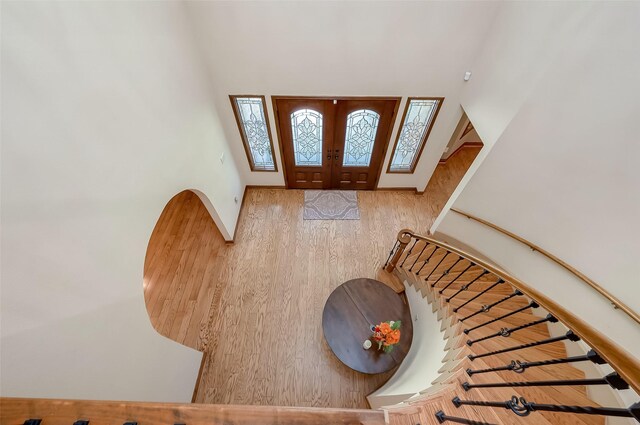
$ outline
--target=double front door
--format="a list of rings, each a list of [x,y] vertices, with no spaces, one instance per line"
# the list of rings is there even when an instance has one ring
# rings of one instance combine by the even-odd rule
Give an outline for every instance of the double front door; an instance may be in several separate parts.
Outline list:
[[[373,98],[339,99],[274,97],[274,103],[283,154],[283,160],[288,188],[309,189],[375,189],[392,128],[399,98]]]

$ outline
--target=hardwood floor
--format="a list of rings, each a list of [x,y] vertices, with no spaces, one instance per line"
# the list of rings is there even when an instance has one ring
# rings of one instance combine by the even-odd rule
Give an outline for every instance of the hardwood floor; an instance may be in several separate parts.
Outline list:
[[[165,208],[158,221],[151,236],[145,260],[143,283],[147,310],[154,328],[160,333],[187,346],[203,350],[202,335],[209,320],[210,312],[214,300],[219,300],[224,282],[218,278],[221,256],[225,249],[225,242],[217,227],[197,195],[190,191],[184,191],[172,198]]]
[[[331,292],[344,281],[360,277],[376,278],[399,229],[407,227],[420,232],[427,231],[480,149],[467,148],[462,150],[444,164],[440,163],[423,196],[401,191],[358,192],[361,219],[356,221],[306,221],[302,219],[303,191],[275,189],[248,189],[234,245],[226,245],[205,208],[194,194],[186,191],[174,197],[164,210],[152,235],[145,264],[145,297],[152,324],[163,335],[205,352],[205,361],[196,401],[210,403],[363,408],[368,407],[365,397],[388,379],[393,372],[379,375],[365,375],[351,370],[336,359],[323,338],[321,322],[324,303]]]

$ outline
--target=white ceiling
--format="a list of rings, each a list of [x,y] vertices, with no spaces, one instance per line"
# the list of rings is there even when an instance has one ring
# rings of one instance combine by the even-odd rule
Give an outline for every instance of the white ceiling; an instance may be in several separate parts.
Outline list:
[[[282,173],[252,173],[249,168],[228,99],[228,94],[371,96],[377,95],[400,96],[445,96],[445,101],[415,175],[383,175],[379,186],[425,186],[460,117],[459,96],[464,84],[462,76],[469,69],[499,7],[499,2],[187,2],[186,6],[197,43],[203,54],[211,77],[215,99],[231,149],[247,184],[284,184]],[[272,132],[276,139],[272,112],[270,108]],[[277,141],[275,140],[278,166],[281,171]]]

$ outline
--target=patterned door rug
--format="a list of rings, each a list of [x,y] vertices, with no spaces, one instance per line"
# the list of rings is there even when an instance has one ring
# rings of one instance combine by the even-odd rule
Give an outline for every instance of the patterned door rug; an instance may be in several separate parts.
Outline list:
[[[359,220],[360,218],[356,191],[326,190],[305,190],[304,195],[304,208],[303,219],[308,220]]]

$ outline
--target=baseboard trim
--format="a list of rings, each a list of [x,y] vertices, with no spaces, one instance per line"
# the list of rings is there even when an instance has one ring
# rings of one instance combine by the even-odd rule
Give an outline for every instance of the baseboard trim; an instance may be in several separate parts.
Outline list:
[[[249,189],[285,189],[288,188],[284,185],[246,185],[244,190]]]
[[[242,200],[238,214],[238,216],[234,230],[234,232],[231,240],[225,240],[226,244],[231,244],[235,243],[235,237],[236,237],[241,218],[242,218],[242,214],[245,204],[247,189],[250,186],[246,186],[243,190]]]
[[[378,187],[374,190],[379,191],[411,191],[417,194],[420,194],[425,192],[419,192],[417,188],[413,187]]]
[[[439,164],[445,164],[445,163],[462,149],[465,148],[469,148],[478,147],[483,148],[484,144],[480,142],[467,142],[458,147],[454,152],[445,159],[441,159],[439,160]]]
[[[242,215],[243,210],[245,205],[246,196],[248,189],[286,189],[286,187],[282,185],[283,186],[277,185],[272,186],[262,185],[245,185],[243,192],[241,204],[238,215],[238,217],[232,238],[231,240],[225,240],[226,244],[231,244],[235,243],[235,239],[238,229]]]
[[[236,237],[240,222],[242,217],[242,213],[245,206],[246,196],[248,189],[288,189],[283,185],[247,185],[244,187],[241,204],[239,211],[238,216],[233,235],[231,240],[226,240],[225,243],[227,244],[231,244],[235,243],[235,237]],[[424,191],[420,191],[414,187],[378,187],[374,189],[377,191],[412,191],[415,195],[420,195],[424,194]]]

